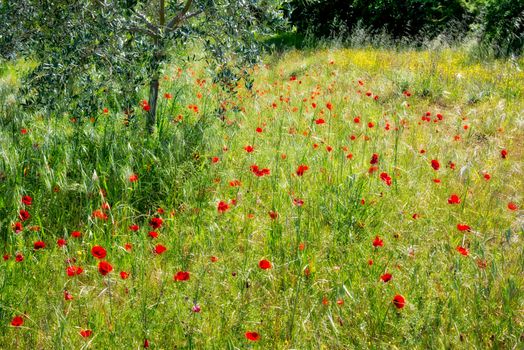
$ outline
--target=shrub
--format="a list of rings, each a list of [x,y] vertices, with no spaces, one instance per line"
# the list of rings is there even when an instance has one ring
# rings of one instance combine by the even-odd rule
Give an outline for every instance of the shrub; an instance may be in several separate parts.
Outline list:
[[[297,28],[299,32],[311,31],[319,37],[334,36],[351,31],[358,24],[369,30],[385,32],[396,39],[407,37],[414,38],[424,36],[424,39],[432,38],[447,31],[450,27],[459,24],[466,29],[470,20],[467,9],[460,0],[408,0],[404,1],[388,0],[369,1],[359,0],[346,1],[342,0],[312,0],[308,1],[292,0],[293,9],[290,13],[290,20]]]
[[[524,2],[511,0],[489,0],[481,9],[479,19],[481,34],[480,40],[483,47],[490,49],[496,56],[508,56],[512,54],[521,55],[524,45]]]

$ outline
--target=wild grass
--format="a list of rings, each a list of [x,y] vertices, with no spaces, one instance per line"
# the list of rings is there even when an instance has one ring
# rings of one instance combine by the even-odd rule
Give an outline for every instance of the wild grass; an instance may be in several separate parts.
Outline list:
[[[0,248],[8,259],[0,263],[0,349],[141,348],[147,338],[150,348],[225,349],[253,348],[266,349],[519,349],[524,343],[523,165],[524,59],[477,61],[465,50],[391,50],[361,47],[357,49],[327,49],[294,51],[268,57],[254,72],[255,84],[251,91],[240,86],[238,95],[225,103],[228,110],[224,121],[214,115],[218,105],[224,102],[201,66],[167,67],[161,90],[174,96],[162,99],[157,134],[148,137],[143,131],[144,114],[126,124],[114,101],[101,101],[109,108],[86,120],[26,113],[16,102],[17,73],[10,68],[3,71],[0,90],[3,103],[0,118]],[[90,249],[97,244],[105,248],[113,271],[102,277]],[[22,209],[31,214],[18,234],[12,229]],[[162,217],[163,226],[155,231],[148,225],[152,217]],[[405,307],[398,309],[391,301],[397,293],[406,299]],[[72,265],[84,268],[80,275],[69,277],[65,269]],[[179,270],[191,273],[188,281],[173,280]],[[271,173],[258,177],[250,166],[269,169]],[[268,259],[273,267],[264,270],[258,266],[261,259]],[[259,341],[246,340],[247,331],[259,333]],[[25,320],[20,328],[11,325],[15,315]],[[460,197],[460,204],[447,204],[452,193]],[[160,255],[152,252],[159,243],[168,249]],[[34,199],[29,207],[20,200],[25,194]],[[34,250],[34,242],[42,240],[46,248]],[[372,246],[377,235],[383,240],[383,246]],[[470,231],[458,231],[458,223],[470,226]],[[380,280],[386,272],[393,276],[389,283]],[[298,166],[307,165],[308,169],[299,177]],[[439,160],[440,170],[433,169],[431,160]],[[79,335],[84,329],[93,331],[87,338]],[[61,237],[68,242],[63,248],[56,244]],[[457,247],[467,248],[468,256],[458,253]],[[375,152],[379,163],[369,164]],[[129,273],[127,280],[120,277],[121,270]],[[74,297],[65,301],[64,290]]]

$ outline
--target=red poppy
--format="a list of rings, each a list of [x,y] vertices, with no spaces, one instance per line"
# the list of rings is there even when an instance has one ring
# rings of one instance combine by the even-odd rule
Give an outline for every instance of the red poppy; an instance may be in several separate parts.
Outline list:
[[[269,214],[270,218],[274,220],[278,218],[278,213],[275,211],[271,211],[267,214]]]
[[[376,247],[383,246],[384,244],[382,239],[377,235],[373,241],[373,243],[372,243],[374,247]]]
[[[149,225],[154,229],[158,229],[162,226],[163,222],[163,219],[159,217],[154,217],[150,219]]]
[[[218,212],[223,213],[227,211],[230,208],[228,204],[222,201],[221,200],[218,204],[217,208]]]
[[[448,204],[459,204],[461,201],[457,194],[452,194],[448,199]]]
[[[387,273],[383,274],[380,278],[384,283],[388,282],[392,279],[392,275],[390,273]]]
[[[514,211],[518,210],[518,208],[517,204],[513,202],[509,202],[507,205],[507,208],[512,211]]]
[[[132,244],[130,243],[126,243],[124,247],[126,251],[131,251],[132,249]]]
[[[405,306],[405,299],[402,295],[396,294],[398,295],[395,295],[392,301],[396,308],[401,309]]]
[[[34,250],[37,250],[45,248],[46,245],[45,244],[43,241],[38,241],[34,243]]]
[[[139,230],[139,226],[135,224],[131,225],[130,224],[129,228],[131,231],[135,231],[135,232]]]
[[[102,211],[100,210],[94,210],[92,214],[93,217],[96,218],[103,220],[107,220],[108,219],[108,215]]]
[[[188,281],[190,278],[190,273],[186,271],[180,271],[175,274],[174,279],[176,281]]]
[[[58,247],[62,248],[63,247],[67,244],[66,240],[62,238],[61,238],[57,240],[57,243]]]
[[[244,150],[248,153],[252,153],[254,151],[254,147],[249,145],[248,145],[244,147]]]
[[[159,255],[165,252],[167,249],[166,247],[160,244],[159,244],[157,245],[156,245],[154,249],[154,253]]]
[[[152,238],[156,238],[158,237],[158,233],[154,231],[152,231],[147,234]]]
[[[87,338],[91,336],[93,332],[91,332],[93,331],[88,329],[86,330],[82,330],[80,331],[80,335],[85,338]]]
[[[259,166],[255,165],[252,165],[250,168],[253,173],[258,177],[261,177],[265,175],[270,175],[270,169],[266,168],[260,169]]]
[[[373,165],[377,164],[379,160],[379,155],[375,153],[372,156],[371,161],[370,159],[370,164]]]
[[[380,179],[386,183],[388,185],[386,186],[391,186],[392,182],[392,178],[385,172],[384,172],[380,174]]]
[[[22,209],[22,210],[19,211],[19,217],[22,222],[28,220],[30,217],[30,215],[28,211]]]
[[[14,327],[19,327],[23,325],[24,324],[24,320],[23,320],[22,316],[18,315],[19,316],[16,316],[12,319],[11,324]]]
[[[461,246],[457,246],[456,250],[461,254],[465,256],[468,256],[469,254],[469,250],[466,248]]]
[[[470,231],[471,229],[471,227],[465,224],[457,224],[457,229],[460,231]]]
[[[32,197],[31,197],[27,195],[26,195],[22,197],[22,203],[28,206],[31,206],[32,204]]]
[[[211,256],[210,259],[210,261],[214,263],[218,261],[219,260],[218,257],[214,256]]]
[[[250,340],[251,341],[258,341],[260,339],[260,335],[256,332],[246,332],[245,335],[246,339]]]
[[[232,187],[238,187],[242,185],[240,181],[235,179],[235,180],[230,181],[229,184]]]
[[[107,253],[105,249],[101,246],[95,245],[97,246],[93,246],[91,250],[91,254],[94,255],[92,256],[98,259],[102,259],[106,257]]]
[[[23,226],[21,222],[15,222],[12,226],[13,231],[18,234],[19,233],[23,230]]]
[[[64,300],[69,301],[73,299],[73,295],[71,294],[66,290],[64,290]]]
[[[125,280],[126,279],[129,277],[129,273],[124,271],[121,271],[120,274],[121,279]]]
[[[109,263],[105,261],[101,261],[98,265],[98,271],[104,276],[111,272],[113,269],[112,265]]]
[[[331,111],[333,107],[331,102],[329,102],[326,104],[326,108]]]
[[[68,266],[66,269],[66,271],[67,275],[71,277],[76,275],[80,275],[83,271],[84,270],[80,267],[76,266]]]
[[[440,164],[438,160],[431,160],[431,164],[432,168],[436,171],[439,170],[440,166]]]
[[[299,207],[303,205],[304,204],[304,200],[298,198],[294,198],[293,200],[293,204],[296,206],[300,206]]]
[[[297,176],[304,176],[302,175],[306,172],[305,171],[309,170],[309,167],[306,165],[302,165],[304,164],[300,165],[299,165],[296,171]]]
[[[214,164],[218,163],[220,160],[220,158],[215,156],[216,157],[212,157],[211,162]]]
[[[263,131],[264,130],[260,127],[257,127],[256,130],[257,133],[262,133]]]
[[[318,125],[320,125],[325,124],[325,120],[321,118],[320,118],[316,120],[315,119],[315,123]]]
[[[138,181],[138,175],[133,173],[133,175],[132,173],[129,177],[129,181],[131,182],[135,182]]]
[[[508,151],[506,149],[502,149],[504,150],[501,150],[501,157],[504,159],[506,159],[508,154]]]
[[[77,231],[73,231],[72,233],[71,231],[71,236],[75,238],[79,238],[81,236],[81,232]]]
[[[15,257],[15,261],[18,262],[20,262],[24,260],[24,256],[20,253],[17,253]]]
[[[144,342],[143,347],[145,348],[149,348],[149,343],[148,339],[145,339]]]
[[[264,270],[269,269],[273,266],[272,265],[271,262],[266,259],[263,259],[259,261],[259,267]]]

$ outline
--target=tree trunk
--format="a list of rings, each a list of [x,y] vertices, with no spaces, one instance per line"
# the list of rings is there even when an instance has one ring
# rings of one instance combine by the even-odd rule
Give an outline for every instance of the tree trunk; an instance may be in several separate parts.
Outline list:
[[[156,123],[156,115],[157,103],[159,88],[159,80],[157,75],[151,79],[150,83],[149,96],[149,101],[148,103],[150,108],[147,115],[147,124],[146,122],[147,131],[151,134],[154,132]]]
[[[153,134],[156,126],[156,113],[159,88],[159,75],[160,65],[164,58],[163,48],[164,46],[160,38],[155,38],[155,49],[151,64],[152,79],[150,80],[149,99],[149,110],[147,116],[147,121],[146,125],[148,133]],[[165,22],[165,0],[160,0],[159,5],[159,22],[160,26],[164,26]]]

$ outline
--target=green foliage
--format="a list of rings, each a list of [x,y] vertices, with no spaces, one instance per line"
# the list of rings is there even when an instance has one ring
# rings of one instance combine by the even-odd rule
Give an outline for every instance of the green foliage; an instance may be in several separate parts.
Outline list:
[[[405,1],[387,0],[370,1],[356,0],[347,1],[343,0],[328,1],[324,0],[318,0],[306,1],[296,0],[291,3],[295,6],[290,15],[292,23],[296,25],[300,31],[309,31],[318,36],[340,35],[353,30],[357,24],[372,31],[384,31],[395,38],[408,37],[412,40],[416,40],[419,35],[423,34],[427,37],[433,37],[447,30],[451,24],[464,23],[466,12],[460,0],[409,0]]]
[[[406,42],[417,44],[442,34],[450,40],[459,39],[471,32],[477,36],[481,47],[498,56],[507,56],[513,54],[521,54],[524,46],[524,2],[511,0],[408,0],[404,1],[388,0],[367,1],[361,0],[336,0],[332,1],[322,0],[293,0],[288,11],[289,18],[301,34],[313,34],[318,37],[344,37],[348,33],[363,29],[366,33],[377,34],[386,34],[395,40],[402,39]]]
[[[264,33],[277,28],[282,19],[279,1],[255,0],[240,2],[233,1],[189,0],[183,2],[163,0],[157,2],[118,0],[71,1],[67,0],[47,1],[26,0],[22,1],[3,1],[0,5],[0,53],[3,58],[31,57],[38,65],[23,83],[25,104],[61,113],[67,112],[78,117],[93,115],[100,107],[101,99],[111,95],[115,96],[122,108],[129,113],[138,101],[138,91],[148,80],[152,87],[149,100],[153,122],[158,94],[158,80],[163,63],[182,46],[203,41],[207,58],[214,63],[221,63],[216,70],[233,72],[229,78],[236,78],[238,74],[245,75],[244,67],[258,59],[258,46],[255,39],[255,34]]]
[[[511,0],[488,0],[482,9],[480,25],[481,29],[481,39],[482,43],[493,51],[498,56],[508,56],[512,54],[522,54],[524,46],[524,2]]]

